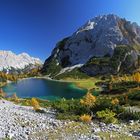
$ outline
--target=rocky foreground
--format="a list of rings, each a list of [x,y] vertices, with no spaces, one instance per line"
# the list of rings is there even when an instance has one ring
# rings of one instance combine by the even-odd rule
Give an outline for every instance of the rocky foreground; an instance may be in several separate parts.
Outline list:
[[[134,139],[139,140],[140,138],[140,125],[139,121],[135,122],[130,120],[129,124],[124,123],[116,125],[112,124],[107,125],[103,123],[99,122],[93,122],[90,124],[85,124],[81,122],[65,121],[61,121],[56,119],[55,116],[55,111],[49,108],[43,110],[47,113],[37,113],[33,111],[32,107],[26,107],[18,105],[15,105],[14,103],[4,100],[0,100],[0,140],[2,139],[3,140],[7,138],[14,140],[50,140],[54,139],[59,140],[88,140],[113,139],[115,138],[116,140],[121,138],[122,139],[128,138],[133,140]]]

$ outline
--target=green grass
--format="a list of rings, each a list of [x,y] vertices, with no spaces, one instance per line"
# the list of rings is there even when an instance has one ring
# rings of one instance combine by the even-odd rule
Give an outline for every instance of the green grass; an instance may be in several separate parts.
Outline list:
[[[88,90],[94,88],[96,89],[98,87],[94,84],[99,81],[95,80],[97,79],[84,79],[86,80],[81,80],[76,83],[76,84],[78,87],[88,89]]]
[[[73,123],[68,124],[65,126],[61,128],[61,127],[56,129],[55,131],[50,131],[48,135],[48,140],[54,140],[59,139],[57,140],[61,139],[60,140],[70,137],[72,138],[74,134],[79,134],[79,133],[84,135],[88,135],[90,130],[91,130],[90,126],[89,126],[86,124],[77,122],[73,122]],[[65,135],[62,135],[63,134]]]
[[[79,134],[79,133],[81,134],[88,135],[88,134],[91,129],[89,125],[82,123],[77,122],[73,122],[68,124],[67,124],[61,127],[57,127],[55,130],[51,130],[51,129],[46,131],[42,131],[36,132],[30,135],[29,136],[30,140],[32,137],[32,139],[39,138],[40,140],[44,138],[45,137],[47,137],[47,140],[62,140],[71,138],[72,139],[74,135],[75,134]]]
[[[108,132],[99,132],[98,135],[102,138],[100,139],[111,140],[134,140],[136,139],[130,136],[127,136],[127,135],[120,133],[122,134],[115,132],[110,133]]]
[[[96,87],[96,83],[100,81],[100,79],[98,78],[91,78],[79,79],[69,78],[65,78],[65,81],[72,82],[78,87],[82,89],[84,89],[91,90],[89,89],[101,90],[101,88],[97,86]]]
[[[58,113],[56,117],[56,119],[61,120],[68,120],[75,121],[79,121],[80,116],[78,115],[74,115],[66,113]]]

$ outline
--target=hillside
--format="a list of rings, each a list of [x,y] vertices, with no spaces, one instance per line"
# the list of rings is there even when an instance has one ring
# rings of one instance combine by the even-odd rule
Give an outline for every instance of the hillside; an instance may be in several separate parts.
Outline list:
[[[78,71],[86,74],[92,76],[97,75],[108,74],[126,73],[130,73],[139,68],[139,63],[140,41],[140,27],[135,23],[130,22],[123,18],[121,18],[115,15],[109,15],[97,16],[90,20],[70,36],[61,40],[61,41],[57,43],[50,57],[46,59],[42,71],[43,73],[52,77],[55,77],[64,73],[66,73],[78,67]]]

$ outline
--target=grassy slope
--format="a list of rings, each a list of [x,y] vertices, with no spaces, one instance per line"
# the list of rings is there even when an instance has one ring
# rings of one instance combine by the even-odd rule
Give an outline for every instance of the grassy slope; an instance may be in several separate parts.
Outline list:
[[[95,83],[101,81],[97,78],[93,78],[81,79],[67,78],[63,80],[65,80],[71,82],[72,82],[78,87],[84,89],[88,89],[89,90],[94,88],[94,89],[98,90],[102,89],[98,87],[95,85]]]

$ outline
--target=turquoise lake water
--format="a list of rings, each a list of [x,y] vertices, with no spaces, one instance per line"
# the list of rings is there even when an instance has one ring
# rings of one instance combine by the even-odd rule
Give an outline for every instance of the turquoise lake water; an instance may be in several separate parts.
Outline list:
[[[44,99],[53,100],[63,98],[63,97],[67,99],[76,98],[80,98],[86,94],[86,90],[78,89],[80,88],[75,87],[73,83],[63,82],[54,81],[50,80],[34,78],[30,79],[26,79],[16,82],[10,83],[3,87],[4,92],[5,92],[9,95],[13,95],[11,94],[16,93],[18,97],[25,98],[29,98],[34,97]]]

